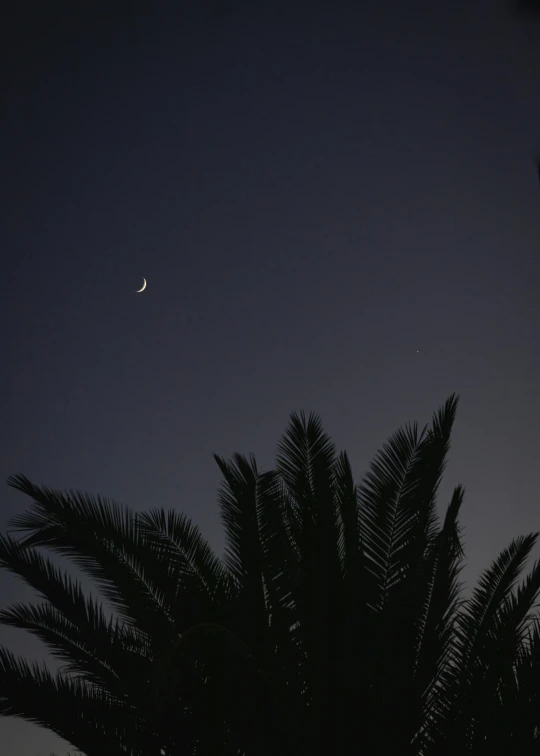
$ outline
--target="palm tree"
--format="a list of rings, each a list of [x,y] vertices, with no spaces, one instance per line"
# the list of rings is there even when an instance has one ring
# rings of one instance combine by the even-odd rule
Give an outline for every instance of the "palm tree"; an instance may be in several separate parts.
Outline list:
[[[35,485],[22,475],[11,478],[9,484],[28,495],[34,503],[11,523],[17,534],[0,537],[0,565],[18,575],[41,595],[41,603],[11,606],[0,613],[1,622],[35,633],[64,665],[57,674],[0,650],[0,713],[33,721],[56,732],[88,756],[121,756],[324,754],[357,751],[372,755],[395,753],[416,756],[492,753],[497,747],[516,752],[537,748],[540,722],[540,629],[534,609],[540,588],[540,568],[535,564],[526,579],[517,584],[537,535],[515,539],[486,570],[469,598],[463,598],[459,578],[463,556],[458,519],[464,489],[456,487],[440,523],[435,500],[445,465],[458,399],[452,395],[421,432],[415,423],[397,431],[379,451],[362,483],[356,486],[347,454],[337,452],[316,415],[293,414],[279,446],[275,470],[259,472],[254,458],[236,454],[230,462],[216,456],[223,478],[219,502],[226,535],[226,555],[218,560],[196,526],[180,513],[157,509],[138,514],[116,503],[73,492],[63,493]],[[97,587],[98,597],[84,591],[81,583],[56,567],[43,550],[70,560]]]

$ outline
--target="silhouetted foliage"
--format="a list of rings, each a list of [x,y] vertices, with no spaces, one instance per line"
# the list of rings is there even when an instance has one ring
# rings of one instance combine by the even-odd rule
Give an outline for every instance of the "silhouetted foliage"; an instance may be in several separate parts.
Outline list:
[[[0,714],[31,720],[57,733],[89,756],[238,755],[256,756],[343,753],[354,749],[371,755],[434,756],[461,754],[525,753],[537,748],[540,719],[540,631],[534,609],[540,588],[540,568],[536,563],[524,581],[518,582],[537,535],[515,539],[483,574],[469,598],[463,599],[459,579],[463,556],[458,519],[464,489],[456,487],[440,523],[435,500],[445,465],[458,399],[452,395],[422,432],[414,424],[397,431],[380,450],[361,484],[356,486],[347,454],[337,452],[316,415],[293,414],[278,450],[275,470],[260,472],[253,457],[216,458],[224,480],[218,497],[226,536],[226,554],[218,560],[196,526],[184,514],[156,509],[138,514],[116,503],[74,492],[63,493],[35,485],[22,475],[8,481],[34,501],[11,525],[19,534],[0,537],[0,564],[24,580],[41,595],[39,603],[14,605],[0,612],[0,622],[33,632],[64,665],[58,675],[0,649]],[[92,596],[44,555],[48,551],[72,561],[93,582],[101,598]]]

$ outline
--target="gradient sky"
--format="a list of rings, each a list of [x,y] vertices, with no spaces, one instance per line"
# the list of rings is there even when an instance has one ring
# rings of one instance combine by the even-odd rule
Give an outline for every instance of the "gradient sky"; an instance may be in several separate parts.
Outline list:
[[[247,10],[250,4],[234,2],[181,16],[170,2],[136,3],[123,15],[12,17],[2,113],[3,218],[0,233],[5,262],[0,324],[3,355],[0,386],[2,400],[1,477],[22,471],[37,482],[103,493],[139,508],[158,505],[183,509],[199,523],[219,551],[223,547],[215,493],[219,478],[211,453],[254,452],[263,466],[272,465],[276,444],[292,410],[317,410],[338,446],[349,450],[358,479],[381,442],[407,419],[424,422],[452,391],[462,396],[444,495],[459,481],[467,487],[463,519],[472,578],[515,535],[540,528],[538,429],[540,425],[540,190],[533,157],[540,148],[540,28],[521,26],[504,15],[504,1],[405,2],[355,3],[360,9],[336,2],[301,11],[291,0]],[[5,719],[0,721],[2,756],[42,756],[67,747],[32,725]],[[17,652],[39,657],[40,646],[21,632],[0,628],[0,641]],[[0,526],[27,504],[21,495],[5,487],[0,502]],[[0,573],[0,604],[29,596],[11,577]],[[134,294],[144,275],[149,283],[143,295]]]

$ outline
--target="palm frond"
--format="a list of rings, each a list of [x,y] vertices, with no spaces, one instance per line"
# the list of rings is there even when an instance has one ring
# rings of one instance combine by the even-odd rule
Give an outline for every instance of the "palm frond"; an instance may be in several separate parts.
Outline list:
[[[73,628],[79,642],[87,645],[92,655],[99,653],[109,666],[113,667],[121,662],[120,645],[122,649],[146,653],[149,645],[148,638],[130,626],[120,623],[112,617],[107,619],[102,606],[91,594],[84,591],[80,582],[71,578],[56,567],[51,561],[40,554],[36,549],[22,546],[11,537],[0,535],[0,566],[21,578],[48,602],[49,606]],[[128,666],[134,665],[132,659]]]
[[[458,518],[464,495],[462,486],[456,486],[446,513],[443,525],[433,542],[426,559],[428,567],[428,581],[426,588],[423,608],[418,627],[416,677],[425,682],[436,677],[440,665],[447,657],[457,611],[461,585],[457,578],[462,568],[463,550],[460,537]]]
[[[168,549],[162,557],[175,561],[180,560],[187,570],[197,577],[203,589],[209,596],[213,595],[223,578],[223,568],[219,559],[213,552],[208,542],[203,536],[199,528],[186,516],[173,510],[167,512],[161,509],[152,509],[146,512],[138,513],[137,517],[145,537]]]
[[[123,617],[136,623],[140,629],[163,639],[174,636],[175,632],[167,600],[160,587],[162,566],[152,549],[147,548],[132,511],[114,502],[71,491],[66,494],[44,487],[35,486],[24,476],[14,476],[8,479],[8,484],[32,498],[33,502],[28,511],[12,519],[11,526],[17,531],[27,535],[19,542],[24,546],[44,546],[71,560],[85,573],[94,580],[103,594]]]
[[[281,478],[277,472],[271,471],[259,475],[257,504],[261,543],[263,554],[263,574],[268,603],[269,621],[269,646],[264,659],[266,663],[266,683],[272,694],[272,704],[269,708],[274,724],[274,736],[278,744],[275,749],[285,753],[298,753],[305,741],[302,735],[302,723],[304,715],[301,703],[303,694],[306,689],[305,642],[299,620],[305,610],[306,603],[299,577],[300,572],[299,557],[291,536],[290,509]]]
[[[486,706],[489,713],[489,720],[493,716],[491,696],[486,699],[485,673],[492,664],[501,664],[493,656],[494,651],[499,654],[496,641],[501,613],[508,604],[509,598],[537,538],[535,533],[512,540],[510,546],[503,550],[490,566],[481,576],[470,598],[463,602],[455,626],[455,662],[447,671],[447,685],[448,711],[441,728],[445,732],[444,736],[453,747],[461,743],[466,743],[468,749],[473,749],[479,738],[483,741],[485,736]],[[479,709],[477,694],[485,712]]]
[[[340,517],[339,540],[340,545],[339,550],[341,563],[344,577],[348,577],[354,583],[358,584],[359,569],[362,553],[361,549],[360,528],[357,497],[358,493],[357,487],[354,481],[350,460],[345,452],[341,452],[337,457],[334,468],[335,494]]]
[[[185,516],[172,511],[167,512],[155,509],[137,515],[140,529],[144,536],[146,547],[152,550],[157,562],[162,564],[159,585],[163,595],[167,597],[168,610],[178,633],[183,633],[193,625],[204,621],[213,622],[227,602],[228,587],[231,582],[227,573],[198,528]],[[170,642],[174,643],[175,639],[171,637]]]
[[[313,413],[306,418],[305,413],[292,413],[286,430],[278,446],[276,461],[276,468],[295,500],[299,503],[305,502],[309,506],[313,507],[314,499],[324,491],[331,495],[331,474],[335,456],[334,446],[330,438],[324,433],[321,418]],[[314,520],[321,514],[311,507],[310,513]]]
[[[290,509],[280,476],[274,471],[259,475],[257,505],[262,553],[263,575],[268,604],[270,630],[277,655],[292,654],[287,663],[288,674],[290,678],[295,678],[299,670],[301,652],[298,646],[301,642],[297,632],[298,623],[306,608],[300,577],[301,568],[298,551],[295,546],[291,532]]]
[[[154,738],[142,730],[134,711],[97,687],[58,675],[54,677],[45,665],[30,665],[0,646],[0,715],[20,717],[49,729],[89,756],[100,753],[106,753],[112,756],[143,756],[145,746]]]
[[[429,737],[430,731],[440,718],[446,715],[452,679],[447,677],[447,668],[454,663],[454,626],[457,619],[461,586],[458,578],[462,568],[463,550],[461,542],[458,517],[464,496],[464,489],[459,485],[454,491],[447,509],[443,525],[433,541],[425,559],[425,580],[421,594],[424,604],[419,612],[415,645],[416,656],[414,671],[414,685],[423,704],[421,717],[425,724],[423,728],[416,722],[419,744]]]
[[[433,543],[437,533],[436,498],[449,447],[449,442],[457,405],[457,397],[452,396],[433,418],[431,427],[419,432],[416,424],[406,426],[391,437],[378,454],[359,488],[360,531],[366,563],[365,595],[374,616],[372,620],[377,652],[372,663],[373,697],[390,712],[395,726],[385,736],[385,750],[395,750],[401,742],[411,742],[420,727],[423,716],[422,689],[415,675],[418,665],[422,613],[425,609],[433,579],[434,561]]]
[[[530,534],[513,540],[509,546],[503,550],[492,564],[481,576],[470,599],[464,605],[458,625],[463,657],[469,667],[475,664],[485,638],[493,629],[493,624],[507,601],[513,589],[537,539],[537,534]]]
[[[338,550],[339,534],[338,512],[334,496],[334,478],[335,450],[332,440],[324,433],[320,418],[314,414],[308,415],[292,413],[288,426],[278,446],[276,462],[276,470],[282,479],[288,494],[289,528],[299,554],[305,555],[306,562],[303,566],[307,574],[319,575],[321,562],[325,564],[325,573],[334,575],[340,570]]]
[[[226,543],[225,562],[230,573],[234,578],[245,600],[251,603],[255,614],[262,619],[265,615],[265,602],[262,563],[262,552],[257,511],[258,470],[254,457],[247,458],[240,454],[235,454],[232,461],[228,462],[215,454],[214,458],[223,476],[223,482],[218,493],[218,500],[225,531]]]
[[[519,651],[527,637],[527,631],[533,618],[532,611],[536,603],[540,590],[540,566],[537,561],[520,586],[505,599],[493,620],[492,628],[485,633],[481,651],[477,654],[481,661],[481,670],[477,666],[474,671],[477,679],[473,681],[475,696],[473,704],[475,716],[479,723],[475,733],[476,738],[490,738],[494,731],[493,721],[502,719],[496,714],[504,704],[507,711],[512,711],[519,699],[515,666],[515,661]],[[517,728],[508,718],[505,725],[506,730]],[[498,733],[499,741],[505,733]]]
[[[444,468],[459,397],[452,395],[433,418],[431,428],[420,433],[416,424],[409,425],[398,431],[380,450],[359,489],[361,534],[364,551],[368,559],[373,577],[373,590],[372,605],[378,612],[384,608],[395,586],[399,585],[411,567],[422,555],[436,529],[435,500]]]
[[[276,470],[283,480],[288,497],[290,531],[301,559],[299,576],[302,599],[297,605],[299,616],[299,630],[308,660],[309,678],[307,682],[309,692],[313,734],[324,730],[326,721],[333,719],[336,701],[328,699],[327,691],[335,686],[337,671],[328,654],[328,648],[338,648],[342,632],[343,614],[340,599],[342,595],[340,582],[342,577],[339,553],[339,515],[335,493],[335,465],[336,457],[334,444],[324,431],[319,416],[293,413],[278,447],[276,459]]]
[[[0,623],[28,631],[40,639],[47,647],[54,657],[64,662],[63,671],[104,687],[119,696],[134,696],[139,689],[137,682],[148,678],[151,660],[146,650],[141,653],[141,645],[133,646],[140,641],[130,630],[110,622],[98,628],[95,636],[83,635],[77,625],[71,622],[51,605],[14,604],[0,611]]]
[[[417,481],[412,475],[423,433],[419,435],[417,425],[413,424],[397,431],[383,446],[374,459],[358,490],[362,546],[372,580],[368,590],[367,598],[374,611],[381,612],[387,602],[390,588],[402,576],[402,566],[399,556],[410,534],[411,522],[414,516],[412,505]]]

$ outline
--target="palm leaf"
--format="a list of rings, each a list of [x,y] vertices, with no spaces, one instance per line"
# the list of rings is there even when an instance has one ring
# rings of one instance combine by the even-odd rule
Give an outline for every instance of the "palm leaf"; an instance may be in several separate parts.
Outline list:
[[[198,528],[185,516],[172,511],[167,512],[155,509],[137,515],[138,522],[145,541],[145,546],[153,551],[156,561],[162,565],[161,572],[160,588],[168,598],[168,610],[174,622],[178,633],[184,632],[194,625],[203,621],[213,622],[227,601],[229,578],[227,573]],[[175,639],[171,638],[170,642],[174,643]]]
[[[478,680],[474,685],[475,692],[474,703],[475,718],[479,723],[475,731],[475,742],[493,737],[494,730],[493,721],[502,721],[498,712],[510,696],[516,705],[516,693],[515,660],[519,650],[526,638],[530,620],[534,617],[531,613],[536,603],[540,589],[540,565],[536,563],[529,574],[516,590],[509,594],[494,617],[491,629],[485,632],[481,651],[478,655],[482,660],[481,673],[476,667],[475,672]],[[499,742],[504,737],[504,733],[498,733]],[[507,721],[504,729],[509,730]],[[507,705],[506,710],[512,710]]]
[[[444,736],[453,747],[459,747],[462,743],[471,751],[478,739],[484,737],[482,713],[475,698],[478,691],[483,706],[487,703],[481,696],[484,674],[488,665],[495,663],[492,650],[496,649],[493,639],[497,633],[500,615],[505,606],[536,540],[536,534],[530,534],[513,540],[509,546],[503,550],[492,564],[481,576],[471,597],[463,604],[455,625],[455,662],[449,670],[447,692],[450,705],[443,727],[447,731]]]
[[[230,463],[215,454],[214,458],[220,469],[224,479],[218,495],[222,519],[225,529],[226,545],[225,562],[239,589],[240,611],[246,621],[246,613],[242,611],[242,607],[250,607],[248,615],[255,624],[248,632],[254,637],[265,636],[267,627],[266,597],[263,576],[263,555],[259,529],[257,506],[258,488],[258,471],[254,457],[247,458],[237,453]]]
[[[392,712],[393,729],[384,733],[386,750],[394,750],[403,742],[411,742],[418,731],[423,717],[422,688],[414,678],[418,663],[421,617],[425,609],[433,576],[433,543],[437,532],[436,495],[444,468],[457,406],[457,397],[452,396],[433,418],[431,427],[419,433],[416,425],[410,425],[399,431],[382,447],[359,489],[360,521],[362,544],[367,563],[366,598],[376,618],[373,631],[377,639],[376,648],[380,650],[372,662],[372,675],[375,698]]]
[[[132,710],[97,687],[58,675],[54,677],[44,665],[31,665],[0,647],[0,715],[20,717],[51,730],[88,756],[106,753],[112,756],[143,756],[145,748],[153,738],[141,726]]]
[[[203,589],[209,596],[213,596],[224,577],[224,572],[220,561],[214,554],[209,544],[202,535],[198,527],[191,522],[186,516],[173,510],[167,512],[163,510],[153,509],[146,512],[139,513],[137,517],[146,538],[167,549],[163,557],[172,561],[179,561],[184,565],[184,569],[197,577]]]
[[[147,548],[132,511],[114,502],[71,491],[67,494],[34,485],[25,476],[14,476],[8,479],[8,484],[33,498],[33,504],[27,512],[12,519],[11,525],[17,531],[27,534],[20,544],[26,546],[44,546],[70,559],[86,574],[94,580],[103,594],[124,618],[134,621],[141,630],[163,639],[174,636],[174,625],[169,611],[170,601],[161,588],[162,566],[152,549]]]
[[[91,595],[86,596],[80,583],[63,573],[34,549],[22,547],[9,536],[0,536],[0,565],[21,578],[49,603],[38,607],[28,607],[28,611],[20,604],[16,610],[7,610],[0,614],[0,622],[15,625],[33,632],[68,662],[71,651],[76,651],[76,658],[85,670],[83,659],[90,666],[86,669],[89,674],[97,674],[97,664],[102,663],[102,672],[112,683],[112,669],[122,674],[134,674],[138,659],[150,652],[148,639],[127,625],[120,624],[111,617],[108,621],[102,608]],[[58,627],[59,633],[55,640],[54,627]]]
[[[386,603],[390,588],[403,573],[399,555],[409,535],[414,509],[406,504],[413,501],[417,482],[412,473],[423,434],[419,434],[417,426],[413,424],[397,431],[383,446],[376,456],[358,490],[360,514],[360,530],[363,549],[372,580],[368,590],[367,599],[374,611],[381,612]]]
[[[459,597],[461,588],[458,577],[462,567],[463,550],[460,537],[458,518],[464,495],[464,489],[459,485],[454,491],[441,529],[433,540],[425,561],[425,581],[422,591],[423,605],[419,615],[415,645],[416,655],[414,673],[414,685],[422,703],[422,711],[415,725],[417,734],[415,739],[418,747],[428,742],[433,732],[447,716],[452,677],[447,678],[447,668],[454,662],[454,628],[459,607]]]
[[[458,625],[463,657],[469,670],[477,663],[484,639],[492,631],[493,625],[513,589],[537,539],[537,534],[531,534],[513,540],[508,548],[504,549],[493,563],[481,576],[471,598],[465,604]]]
[[[341,592],[341,566],[339,556],[339,516],[335,493],[335,448],[330,438],[324,433],[320,419],[316,414],[293,413],[278,448],[275,469],[283,480],[288,500],[290,532],[300,558],[299,573],[301,600],[297,604],[299,626],[298,630],[308,662],[306,668],[309,672],[307,681],[311,721],[311,734],[315,741],[336,716],[336,699],[328,699],[328,690],[335,689],[338,673],[328,652],[328,648],[339,648],[342,631],[343,615],[340,604]]]

